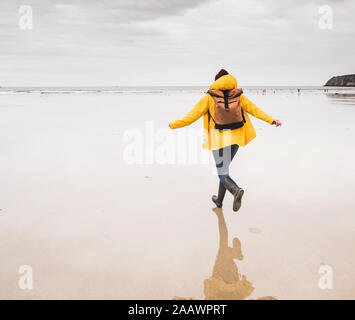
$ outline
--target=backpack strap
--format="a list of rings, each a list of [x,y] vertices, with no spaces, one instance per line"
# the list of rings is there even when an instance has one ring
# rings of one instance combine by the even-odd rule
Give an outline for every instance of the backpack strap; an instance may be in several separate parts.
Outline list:
[[[227,109],[229,108],[229,104],[228,99],[229,90],[224,90],[223,92],[224,98],[224,102],[226,110]]]
[[[208,114],[209,120],[208,120],[210,123],[210,118],[212,118],[212,119],[215,124],[215,121],[211,114],[210,113],[209,108],[208,110]]]
[[[240,89],[240,92],[239,92],[235,95],[230,98],[233,98],[239,97],[243,94],[243,90],[241,89]]]
[[[209,150],[211,146],[210,135],[210,121],[211,115],[209,111],[209,108],[208,111],[208,126],[207,124],[208,128],[208,136],[207,139],[208,137]]]
[[[208,111],[208,140],[209,148],[211,148],[210,133],[210,119],[211,117],[214,122],[215,122],[211,114],[210,115],[209,107],[207,113]],[[206,93],[210,95],[212,98],[212,96],[211,92],[207,91]]]
[[[214,122],[215,122],[213,118],[210,113],[209,108],[208,111],[208,133],[209,135],[210,122],[210,118],[212,118]],[[211,92],[209,90],[205,93],[208,94],[212,97],[213,96]]]

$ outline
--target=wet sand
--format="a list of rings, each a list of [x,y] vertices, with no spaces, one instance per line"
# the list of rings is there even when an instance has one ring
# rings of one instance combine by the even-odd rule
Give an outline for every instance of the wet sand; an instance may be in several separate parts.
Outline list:
[[[326,96],[322,94],[287,94],[247,95],[262,108],[283,121],[283,128],[275,128],[252,118],[258,137],[246,147],[239,150],[231,168],[231,175],[245,190],[242,209],[237,214],[232,211],[232,197],[227,194],[223,211],[215,209],[209,197],[218,190],[212,162],[208,164],[126,164],[122,156],[128,141],[123,140],[126,130],[135,128],[144,133],[146,120],[154,120],[155,129],[166,129],[168,122],[183,115],[202,96],[197,93],[179,94],[134,94],[2,95],[0,105],[0,140],[1,156],[0,179],[0,260],[0,299],[165,299],[182,298],[205,299],[253,299],[266,298],[289,299],[355,299],[355,262],[354,167],[355,103],[353,97]],[[18,287],[20,265],[31,265],[33,270],[33,290],[23,290]],[[333,289],[322,290],[319,286],[319,267],[329,265],[333,271]],[[192,130],[200,131],[201,120],[192,126]]]

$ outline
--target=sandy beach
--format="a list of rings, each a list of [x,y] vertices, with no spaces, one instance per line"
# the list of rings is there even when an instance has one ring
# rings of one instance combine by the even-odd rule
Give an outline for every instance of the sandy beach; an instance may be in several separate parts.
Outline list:
[[[0,299],[177,299],[182,298],[205,299],[254,299],[265,298],[288,299],[355,299],[355,261],[354,166],[355,154],[354,141],[355,95],[317,92],[245,92],[247,96],[266,112],[283,120],[283,126],[277,129],[252,117],[258,137],[247,146],[239,150],[231,167],[231,174],[245,190],[242,209],[237,213],[232,211],[232,197],[227,195],[223,210],[215,210],[210,198],[217,190],[218,183],[212,159],[201,148],[202,142],[196,140],[197,160],[184,164],[176,160],[180,150],[173,145],[175,157],[165,163],[155,154],[150,162],[145,152],[160,149],[159,134],[166,137],[178,134],[168,130],[168,123],[183,116],[203,96],[201,91],[173,92],[159,92],[42,94],[36,93],[0,94],[0,240]],[[127,150],[132,132],[143,137],[143,155],[137,163],[127,161]],[[19,286],[19,267],[30,265],[33,271],[33,290],[22,290]],[[323,290],[319,284],[322,266],[328,266],[332,272],[333,286]],[[177,129],[198,136],[202,131],[202,119],[188,128]],[[151,125],[157,137],[152,149],[146,138]]]

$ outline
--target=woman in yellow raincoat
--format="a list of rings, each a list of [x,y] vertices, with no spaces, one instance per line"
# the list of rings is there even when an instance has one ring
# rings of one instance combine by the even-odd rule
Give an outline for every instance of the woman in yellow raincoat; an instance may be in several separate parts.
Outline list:
[[[206,94],[188,113],[185,117],[179,120],[172,121],[169,125],[172,129],[180,128],[191,124],[203,116],[205,140],[203,147],[204,148],[212,151],[215,161],[220,181],[219,185],[218,196],[213,196],[212,200],[218,207],[222,207],[222,203],[227,189],[234,196],[233,210],[238,211],[241,205],[241,201],[244,191],[233,181],[229,175],[229,166],[239,147],[247,145],[250,141],[256,137],[256,132],[249,118],[248,113],[270,124],[281,126],[281,122],[275,119],[260,109],[242,93],[239,98],[240,104],[244,118],[243,126],[235,129],[221,130],[216,129],[214,120],[211,115],[215,115],[215,102],[210,94]],[[229,74],[226,70],[222,69],[215,77],[215,82],[210,86],[210,90],[219,90],[223,93],[237,88],[237,81],[235,77]]]

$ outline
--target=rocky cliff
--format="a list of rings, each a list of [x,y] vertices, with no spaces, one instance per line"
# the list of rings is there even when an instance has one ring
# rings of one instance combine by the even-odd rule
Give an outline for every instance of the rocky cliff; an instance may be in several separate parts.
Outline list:
[[[332,86],[351,87],[355,87],[355,74],[351,74],[349,75],[345,75],[332,77],[330,80],[329,79],[325,85],[326,86]]]

